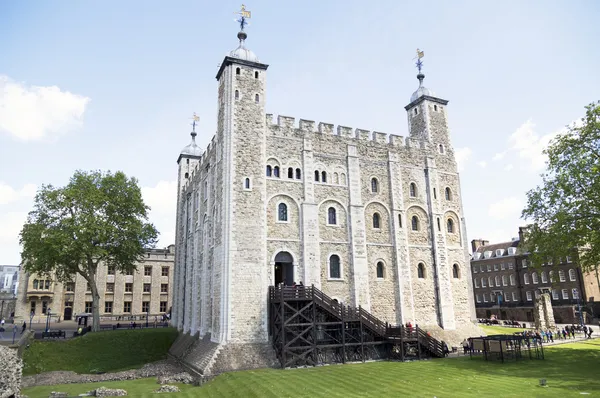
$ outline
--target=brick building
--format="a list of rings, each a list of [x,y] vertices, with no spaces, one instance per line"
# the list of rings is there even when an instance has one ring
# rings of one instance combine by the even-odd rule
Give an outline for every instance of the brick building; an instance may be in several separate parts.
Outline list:
[[[165,249],[149,249],[143,261],[138,264],[135,271],[127,275],[115,272],[114,268],[99,264],[96,280],[100,296],[99,306],[101,319],[116,316],[162,315],[170,310],[172,303],[172,293],[174,254],[174,244]],[[92,312],[91,292],[87,282],[81,275],[77,275],[73,281],[65,284],[58,282],[51,276],[43,276],[21,272],[16,305],[15,318],[17,322],[28,321],[33,312],[33,322],[45,322],[49,311],[52,321],[63,320],[74,320],[75,315]]]
[[[550,293],[556,322],[561,323],[579,323],[579,308],[581,308],[583,317],[587,322],[596,314],[595,301],[600,298],[596,276],[592,273],[582,273],[577,264],[576,252],[566,258],[550,259],[540,267],[534,269],[530,266],[528,253],[524,251],[520,244],[523,237],[523,228],[519,228],[519,237],[507,242],[492,244],[484,240],[475,240],[471,241],[473,253],[471,268],[477,318],[488,318],[492,315],[505,320],[533,321],[533,309],[536,298],[544,291]]]

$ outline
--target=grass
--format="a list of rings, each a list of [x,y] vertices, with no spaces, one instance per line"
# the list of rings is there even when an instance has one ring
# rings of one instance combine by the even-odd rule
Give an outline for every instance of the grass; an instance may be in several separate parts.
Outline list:
[[[89,333],[81,337],[68,340],[46,341],[35,341],[25,350],[23,358],[24,362],[23,375],[29,375],[48,371],[61,370],[72,371],[80,373],[113,372],[141,367],[146,363],[166,358],[167,351],[177,336],[177,330],[173,328],[105,331]]]
[[[212,397],[242,398],[259,397],[395,397],[400,396],[423,397],[574,397],[586,392],[593,396],[600,396],[600,381],[598,370],[600,359],[600,339],[547,348],[545,360],[526,360],[508,363],[486,362],[481,358],[472,359],[468,357],[409,362],[375,362],[363,364],[336,365],[314,368],[285,370],[265,369],[223,374],[201,387],[187,387],[180,393],[168,395],[176,398],[191,397],[205,398]],[[154,396],[151,392],[158,387],[155,379],[140,380],[99,384],[124,388],[134,397],[149,397]],[[50,391],[67,391],[74,395],[96,388],[88,384],[79,385],[36,387],[23,390],[30,398],[47,397]],[[540,387],[538,381],[543,378],[547,380],[548,387]]]
[[[512,335],[516,332],[522,332],[525,330],[533,330],[529,328],[527,329],[526,329],[514,327],[510,327],[491,325],[478,324],[479,327],[483,330],[489,335],[496,334],[508,334]]]

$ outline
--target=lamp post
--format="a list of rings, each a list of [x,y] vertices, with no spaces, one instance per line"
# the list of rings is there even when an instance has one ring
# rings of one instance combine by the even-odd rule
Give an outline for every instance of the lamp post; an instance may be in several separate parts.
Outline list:
[[[34,311],[31,311],[30,314],[30,322],[29,329],[32,330],[32,320],[35,314]]]
[[[47,319],[46,328],[46,332],[49,332],[49,325],[51,314],[51,308],[48,308],[47,313]]]

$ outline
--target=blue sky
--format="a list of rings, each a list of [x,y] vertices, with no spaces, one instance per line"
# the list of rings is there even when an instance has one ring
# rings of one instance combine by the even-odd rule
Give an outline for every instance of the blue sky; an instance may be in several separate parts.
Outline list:
[[[507,240],[516,235],[526,191],[539,183],[544,159],[539,153],[552,135],[583,115],[585,105],[600,98],[600,52],[598,48],[600,5],[594,1],[519,1],[489,2],[456,0],[451,2],[358,1],[252,2],[245,5],[253,12],[247,44],[268,67],[267,112],[403,135],[408,135],[404,108],[417,85],[413,60],[416,47],[425,50],[425,85],[449,102],[449,114],[453,144],[460,158],[462,190],[469,240],[482,237],[494,241]],[[19,263],[18,232],[31,206],[34,189],[44,183],[63,185],[76,169],[119,169],[139,179],[146,200],[152,208],[151,218],[161,232],[160,246],[166,246],[174,240],[176,158],[189,139],[191,113],[200,115],[199,143],[205,147],[216,130],[216,71],[225,54],[237,46],[235,15],[241,4],[231,1],[117,1],[90,2],[64,1],[0,2],[0,218],[0,264]]]

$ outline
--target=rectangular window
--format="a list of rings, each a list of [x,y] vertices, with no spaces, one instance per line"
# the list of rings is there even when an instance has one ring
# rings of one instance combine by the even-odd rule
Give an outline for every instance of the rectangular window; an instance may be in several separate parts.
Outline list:
[[[494,271],[498,271],[499,267],[499,265],[498,264],[494,264]]]
[[[569,299],[568,289],[562,289],[562,298],[565,299]]]
[[[42,314],[46,314],[47,313],[48,303],[47,301],[42,301]]]
[[[124,303],[123,312],[126,313],[131,313],[132,303],[131,301],[125,301]]]
[[[476,301],[477,303],[481,303],[481,297],[478,293],[476,296]]]
[[[510,270],[514,269],[514,267],[513,263],[508,263],[508,269]]]
[[[500,264],[501,270],[505,270],[506,268],[505,263],[502,263]]]
[[[483,300],[484,302],[488,302],[488,298],[486,293],[484,293],[483,296]]]
[[[503,299],[507,302],[511,301],[510,300],[510,296],[507,294],[503,296]]]
[[[50,289],[50,285],[51,281],[49,280],[45,280],[45,290],[49,290]]]
[[[144,269],[144,275],[147,276],[151,276],[152,274],[152,267],[150,266],[145,266]]]
[[[532,301],[532,293],[531,291],[527,291],[526,294],[527,301]]]
[[[75,288],[75,283],[73,282],[67,282],[65,286],[65,290],[68,292],[74,292]]]
[[[161,301],[160,304],[160,312],[167,312],[167,301]]]
[[[161,276],[169,276],[169,267],[162,267]]]
[[[114,275],[115,273],[115,267],[113,266],[108,266],[107,269],[107,275]]]
[[[114,283],[106,283],[106,292],[109,293],[115,292],[114,291]]]
[[[522,259],[521,264],[522,264],[522,268],[527,268],[527,259]]]
[[[84,312],[87,313],[91,313],[92,311],[92,301],[86,301],[85,304],[85,308]]]
[[[573,299],[579,299],[579,293],[577,289],[575,288],[573,288],[572,291],[572,295]]]
[[[479,282],[477,278],[474,279],[474,284],[475,288],[479,288]]]
[[[161,293],[168,293],[168,284],[161,284]]]
[[[482,278],[481,280],[481,284],[482,288],[488,287],[487,286],[486,278]]]
[[[112,313],[113,311],[113,302],[111,301],[106,301],[105,303],[105,307],[104,312],[107,313]]]
[[[34,301],[32,301],[30,305],[30,313],[31,313],[35,314],[36,310],[36,302]]]
[[[552,299],[555,300],[559,300],[559,294],[558,290],[554,289],[552,291]]]
[[[148,301],[143,301],[142,304],[142,312],[144,313],[148,313],[150,310],[150,302]]]
[[[132,293],[133,291],[133,283],[126,283],[125,286],[125,292],[128,293]]]
[[[149,283],[144,283],[143,286],[143,292],[146,293],[150,293],[151,291],[151,284]]]
[[[491,272],[492,268],[491,264],[488,264],[487,267],[487,271],[490,272]]]
[[[126,271],[126,275],[130,276],[133,275],[133,271],[135,270],[132,269],[130,269]]]
[[[512,292],[512,301],[518,301],[517,294],[516,292]]]
[[[536,299],[540,297],[540,295],[541,295],[539,291],[536,290],[535,293],[535,297]]]
[[[475,265],[475,267],[473,267],[473,273],[478,273],[478,272],[477,268],[478,269]]]
[[[484,265],[481,265],[480,268],[480,272],[483,272],[481,273],[485,272],[485,270]]]
[[[566,261],[567,263],[571,263],[572,261],[572,257],[570,256],[566,256]]]

